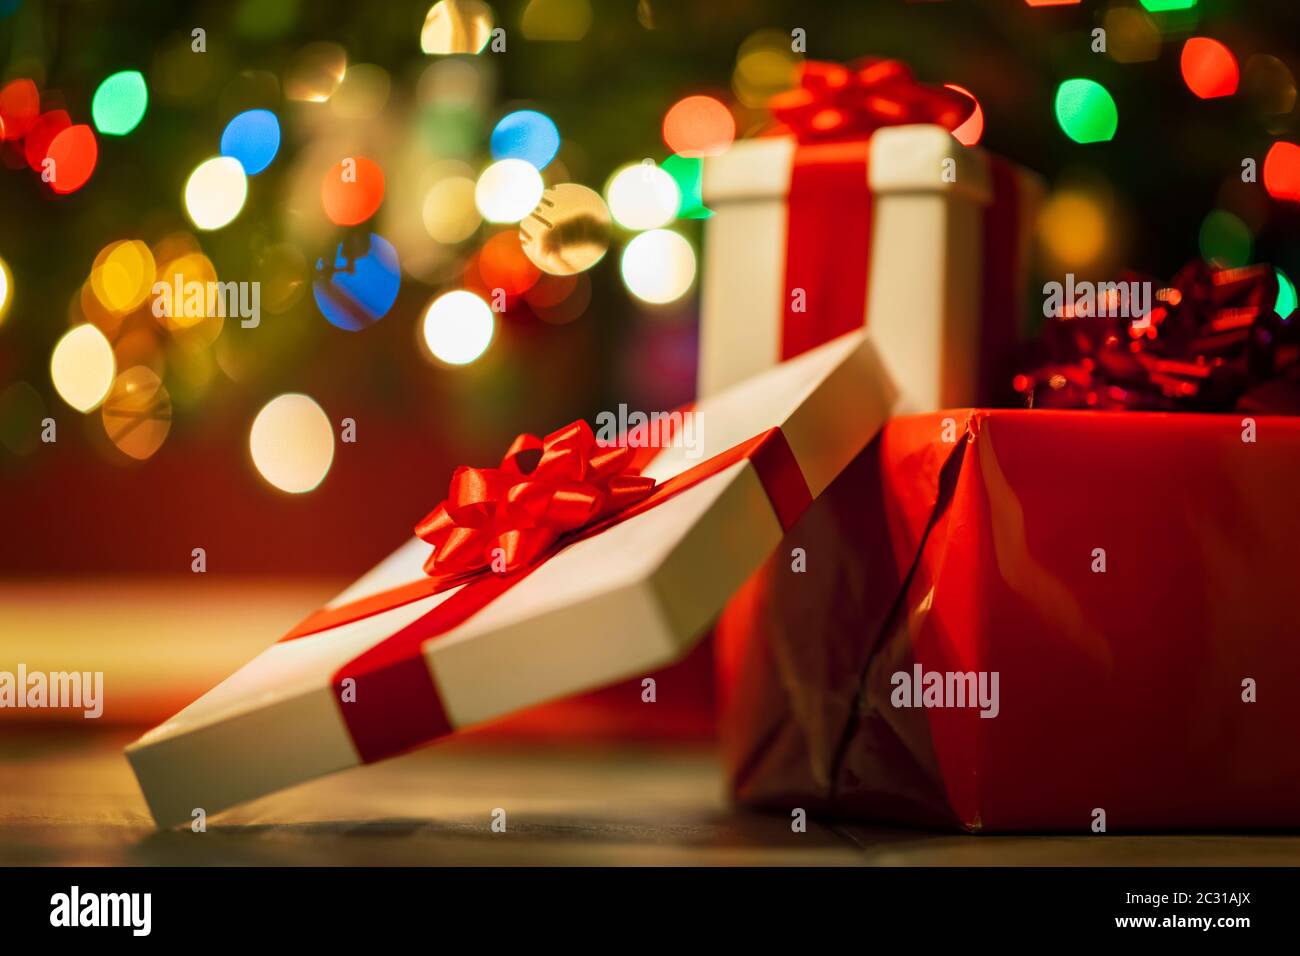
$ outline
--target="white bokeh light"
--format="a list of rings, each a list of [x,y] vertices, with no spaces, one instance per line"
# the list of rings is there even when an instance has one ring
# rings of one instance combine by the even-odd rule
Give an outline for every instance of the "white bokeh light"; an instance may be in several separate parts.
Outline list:
[[[236,218],[244,205],[247,195],[247,178],[241,163],[234,158],[221,156],[207,159],[193,171],[185,186],[184,201],[187,213],[198,229],[211,230],[222,228]]]
[[[495,162],[488,166],[479,177],[475,189],[475,202],[484,219],[497,223],[513,223],[521,220],[536,208],[544,190],[544,183],[540,173],[532,164],[522,159],[510,158]]]
[[[684,237],[670,230],[656,229],[636,235],[625,247],[621,261],[621,271],[624,282],[631,293],[643,301],[654,304],[674,302],[690,289],[696,275],[696,258],[692,247]]]
[[[473,293],[465,290],[447,292],[430,303],[423,320],[423,338],[428,349],[437,359],[452,365],[466,365],[476,360],[486,351],[494,335],[495,319],[491,309],[485,301]]]
[[[334,437],[332,424],[322,408],[309,396],[297,392],[277,396],[259,411],[250,429],[249,446],[255,466],[264,479],[277,488],[290,493],[309,492],[318,486],[330,469],[334,455]]]
[[[650,162],[627,165],[611,176],[606,192],[606,197],[611,215],[623,227],[634,230],[647,230],[665,226],[675,218],[682,197],[676,182],[668,172]]]
[[[80,324],[60,338],[53,351],[50,364],[51,377],[57,393],[73,408],[84,413],[98,406],[108,394],[116,374],[116,363],[112,347],[101,331],[92,324]]]

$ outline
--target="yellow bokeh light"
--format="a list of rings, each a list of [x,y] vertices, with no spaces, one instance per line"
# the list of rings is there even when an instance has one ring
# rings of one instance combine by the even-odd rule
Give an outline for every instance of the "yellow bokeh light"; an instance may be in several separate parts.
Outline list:
[[[638,298],[651,304],[665,304],[676,300],[686,293],[694,281],[696,270],[695,252],[684,237],[670,230],[658,229],[639,234],[630,241],[624,250],[621,262],[622,277],[629,291]]]
[[[172,413],[171,399],[157,374],[147,366],[132,366],[117,377],[100,411],[106,434],[119,450],[130,457],[140,460],[148,459],[160,448],[170,429]]]
[[[90,279],[92,290],[99,302],[112,315],[121,316],[133,311],[145,302],[155,281],[156,265],[153,255],[146,244],[137,239],[112,243],[100,252],[92,267]]]
[[[733,75],[732,88],[741,104],[751,108],[763,108],[772,95],[795,86],[798,67],[803,58],[791,49],[791,35],[775,30],[761,30],[746,39],[741,45]]]
[[[221,228],[233,221],[242,209],[247,196],[247,177],[240,162],[234,158],[220,156],[207,159],[194,170],[185,186],[184,202],[187,213],[197,228],[204,230],[213,230]]]
[[[626,166],[615,172],[606,188],[606,198],[610,213],[616,222],[628,229],[637,230],[655,229],[666,225],[674,219],[681,201],[680,189],[671,174],[649,161]]]
[[[116,367],[113,349],[103,334],[93,325],[81,324],[68,331],[58,342],[53,351],[50,364],[52,382],[60,397],[75,409],[83,413],[92,410],[102,402],[113,383]]]
[[[481,174],[475,188],[475,202],[484,219],[497,223],[511,223],[518,222],[534,210],[541,198],[545,188],[541,174],[532,164],[522,159],[510,158],[491,163]]]
[[[286,73],[284,85],[285,97],[291,101],[321,103],[328,101],[339,88],[347,73],[347,54],[343,47],[334,42],[314,42],[306,45],[296,54]]]
[[[481,0],[440,0],[428,10],[421,32],[421,50],[426,54],[436,55],[459,54],[477,54],[487,45],[493,26],[493,18],[491,8]]]
[[[422,208],[422,218],[425,229],[431,238],[440,243],[453,244],[469,238],[481,223],[481,217],[475,202],[475,183],[471,178],[460,176],[448,176],[435,183],[426,194]]]
[[[476,360],[486,351],[493,337],[495,322],[492,311],[485,301],[473,293],[465,290],[456,290],[435,298],[426,311],[422,326],[424,342],[431,353],[440,361],[453,365],[466,365]]]
[[[298,393],[288,393],[277,397],[265,405],[256,416],[250,430],[249,445],[255,467],[265,480],[278,489],[291,493],[304,493],[315,489],[326,476],[332,464],[334,453],[334,438],[332,425],[322,408],[309,396]]]
[[[370,64],[355,64],[347,67],[341,84],[329,101],[329,109],[341,119],[361,120],[378,116],[387,104],[391,89],[391,80],[387,71],[378,65]]]
[[[1045,253],[1058,265],[1069,268],[1081,268],[1094,264],[1105,250],[1108,237],[1107,217],[1106,212],[1096,198],[1082,191],[1064,190],[1052,196],[1043,206],[1038,219],[1038,229]]]
[[[2,322],[7,314],[12,296],[12,289],[13,281],[11,272],[4,260],[0,258],[0,322]]]
[[[587,34],[592,22],[592,10],[589,0],[530,0],[520,17],[520,26],[525,38],[536,41],[573,42],[580,40]]]

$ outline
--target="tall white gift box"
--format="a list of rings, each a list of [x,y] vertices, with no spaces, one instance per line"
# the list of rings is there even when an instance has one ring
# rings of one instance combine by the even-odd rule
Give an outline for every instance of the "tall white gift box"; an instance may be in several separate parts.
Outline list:
[[[703,163],[702,198],[713,214],[705,226],[698,393],[704,397],[859,325],[867,324],[902,393],[901,412],[987,403],[1008,390],[1027,292],[1029,239],[1041,186],[1035,176],[977,147],[962,145],[945,126],[917,122],[855,133],[851,117],[833,116],[844,127],[839,135],[775,135],[743,140]],[[895,70],[884,88],[927,91]],[[845,111],[836,105],[818,114],[810,103],[812,124]],[[857,94],[840,88],[827,96],[836,104]],[[861,95],[871,100],[870,80]]]

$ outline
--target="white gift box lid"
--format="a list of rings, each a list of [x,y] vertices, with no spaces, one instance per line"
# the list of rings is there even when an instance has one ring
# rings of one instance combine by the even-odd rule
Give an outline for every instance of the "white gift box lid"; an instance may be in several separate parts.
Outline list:
[[[927,123],[880,128],[870,136],[868,171],[869,185],[874,194],[920,192],[946,194],[981,205],[990,203],[992,196],[988,156],[981,148],[964,146],[945,128]],[[798,144],[791,136],[768,136],[739,141],[723,154],[705,159],[702,176],[702,198],[706,204],[780,198],[788,194]]]
[[[563,548],[472,616],[419,647],[450,729],[502,716],[542,701],[603,686],[662,667],[689,652],[731,596],[778,544],[784,531],[754,462],[743,458],[641,513]],[[208,815],[264,794],[364,762],[340,709],[358,704],[341,702],[332,680],[337,671],[455,595],[458,587],[301,637],[275,644],[220,685],[126,748],[128,757],[156,821],[162,827],[190,821],[196,808]],[[780,429],[811,497],[816,497],[875,435],[898,397],[868,333],[858,330],[699,403],[694,409],[699,448],[665,447],[642,472],[662,482],[775,427]],[[421,579],[430,546],[413,538],[331,603],[335,607]]]

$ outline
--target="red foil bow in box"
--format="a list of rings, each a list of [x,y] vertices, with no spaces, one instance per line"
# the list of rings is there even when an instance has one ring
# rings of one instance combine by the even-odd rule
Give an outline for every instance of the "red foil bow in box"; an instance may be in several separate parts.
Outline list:
[[[459,467],[452,475],[448,495],[415,529],[416,535],[435,547],[424,567],[429,574],[457,574],[488,569],[509,573],[534,562],[563,535],[625,508],[646,497],[654,487],[654,479],[635,474],[636,450],[625,445],[600,447],[590,426],[579,420],[542,438],[526,433],[515,438],[498,468]]]
[[[1050,319],[1032,348],[1027,370],[1015,378],[1014,387],[1031,407],[1136,410],[1252,411],[1271,413],[1300,413],[1300,381],[1296,377],[1300,338],[1293,322],[1284,322],[1274,311],[1278,288],[1275,270],[1265,264],[1227,270],[1196,259],[1181,270],[1168,285],[1134,273],[1123,275],[1117,285],[1131,301],[1131,290],[1145,282],[1154,292],[1148,315],[1115,316],[1115,301],[1098,302],[1081,314],[1074,303],[1065,303],[1064,314]]]

